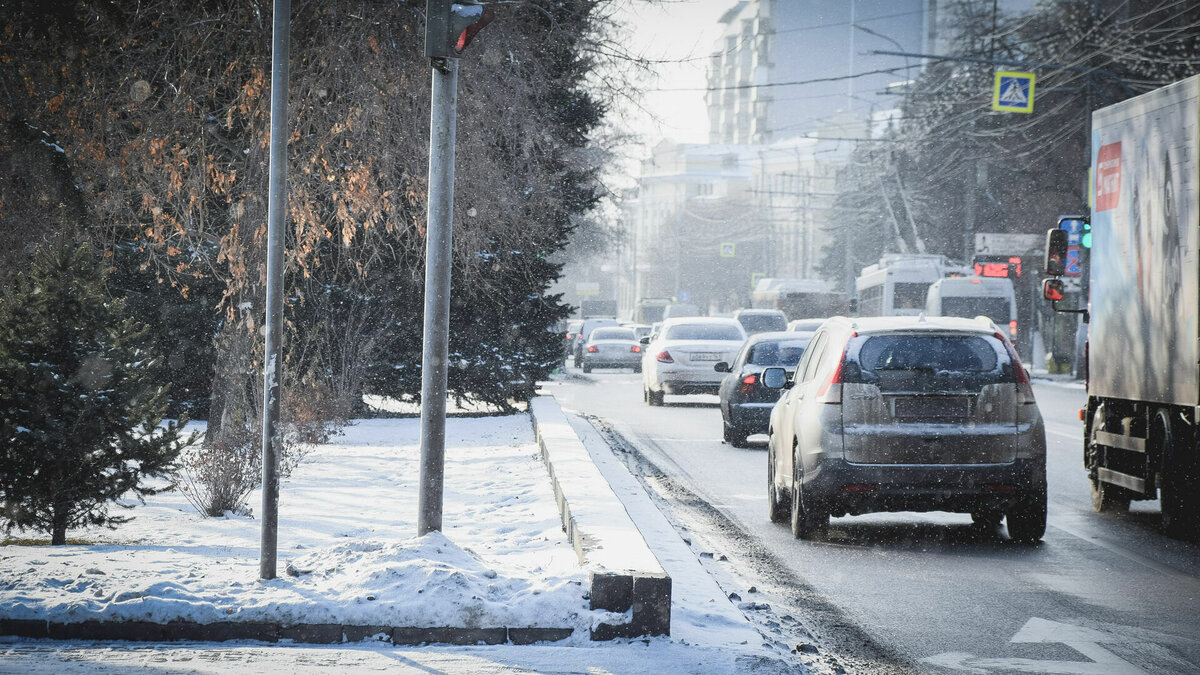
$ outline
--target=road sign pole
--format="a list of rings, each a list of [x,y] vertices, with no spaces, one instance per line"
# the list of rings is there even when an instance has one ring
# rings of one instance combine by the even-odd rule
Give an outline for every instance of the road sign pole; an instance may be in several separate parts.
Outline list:
[[[433,58],[432,63],[432,92],[428,183],[427,236],[421,407],[421,458],[419,492],[418,536],[442,529],[442,518],[445,445],[445,424],[451,276],[452,233],[458,61],[452,58]]]
[[[262,442],[262,516],[260,542],[260,578],[271,579],[276,577],[279,479],[278,474],[281,440],[279,424],[282,368],[283,258],[287,191],[287,99],[289,75],[290,29],[290,0],[275,0],[273,8],[273,28],[268,200],[267,294],[264,372],[264,396]]]

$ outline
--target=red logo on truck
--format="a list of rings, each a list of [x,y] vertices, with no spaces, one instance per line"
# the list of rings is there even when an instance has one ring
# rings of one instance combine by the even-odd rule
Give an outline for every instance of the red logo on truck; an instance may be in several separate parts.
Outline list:
[[[1117,142],[1100,147],[1097,157],[1095,175],[1095,210],[1099,212],[1116,208],[1119,204],[1121,175],[1121,143]]]

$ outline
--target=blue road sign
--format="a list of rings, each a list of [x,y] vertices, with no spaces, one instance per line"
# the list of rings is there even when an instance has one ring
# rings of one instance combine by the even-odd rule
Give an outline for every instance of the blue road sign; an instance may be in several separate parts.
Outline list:
[[[1068,247],[1066,264],[1064,276],[1081,276],[1080,253],[1080,249],[1076,246]]]

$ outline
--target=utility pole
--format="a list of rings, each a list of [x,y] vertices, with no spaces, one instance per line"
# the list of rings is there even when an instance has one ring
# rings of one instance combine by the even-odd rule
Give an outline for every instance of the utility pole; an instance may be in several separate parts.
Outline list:
[[[450,294],[451,288],[452,231],[457,91],[458,56],[480,29],[493,19],[491,12],[478,5],[464,5],[442,0],[426,0],[426,56],[431,59],[432,81],[429,168],[428,172],[427,237],[422,367],[421,416],[421,456],[419,490],[418,536],[441,530],[443,500]]]
[[[281,445],[280,422],[280,407],[282,368],[283,259],[287,190],[287,99],[289,83],[290,22],[290,0],[273,0],[273,19],[269,168],[267,280],[262,447],[262,516],[260,542],[260,579],[272,579],[276,577],[278,523],[279,461]]]

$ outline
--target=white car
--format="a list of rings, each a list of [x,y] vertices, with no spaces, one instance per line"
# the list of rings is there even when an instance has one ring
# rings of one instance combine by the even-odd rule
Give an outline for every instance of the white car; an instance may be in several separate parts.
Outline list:
[[[644,400],[652,406],[662,406],[665,394],[717,394],[725,373],[715,370],[715,365],[720,362],[730,363],[734,360],[746,338],[746,332],[735,318],[686,317],[665,320],[659,330],[651,337],[643,339],[646,345],[642,359]]]

